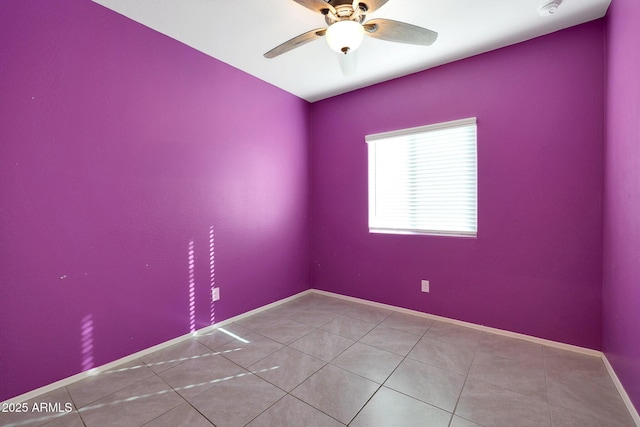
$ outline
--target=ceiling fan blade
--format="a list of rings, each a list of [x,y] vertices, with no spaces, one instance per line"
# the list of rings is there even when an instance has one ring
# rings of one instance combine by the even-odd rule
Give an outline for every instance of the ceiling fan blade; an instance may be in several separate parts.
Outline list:
[[[370,36],[379,39],[401,43],[421,45],[428,46],[434,43],[438,36],[438,33],[421,27],[406,23],[387,19],[372,19],[364,24],[365,33]]]
[[[336,11],[334,7],[330,4],[322,0],[293,0],[297,3],[311,10],[324,14],[322,10],[328,10],[335,13]]]
[[[356,74],[357,70],[357,50],[347,54],[337,53],[338,56],[340,67],[344,76],[350,76]]]
[[[373,12],[374,11],[378,9],[388,2],[388,0],[363,0],[363,1],[358,2],[366,5],[367,13]]]
[[[306,44],[312,41],[325,35],[327,29],[323,28],[312,30],[297,36],[285,42],[264,54],[264,57],[270,59],[278,56],[298,47]]]

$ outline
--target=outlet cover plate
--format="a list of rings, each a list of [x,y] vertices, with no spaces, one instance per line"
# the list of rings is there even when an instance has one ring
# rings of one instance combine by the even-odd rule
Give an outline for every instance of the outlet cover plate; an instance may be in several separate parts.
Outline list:
[[[215,287],[213,288],[212,289],[212,301],[214,302],[220,300],[220,289],[219,287]]]
[[[421,291],[427,293],[429,293],[430,292],[429,287],[429,281],[427,280],[421,280]]]

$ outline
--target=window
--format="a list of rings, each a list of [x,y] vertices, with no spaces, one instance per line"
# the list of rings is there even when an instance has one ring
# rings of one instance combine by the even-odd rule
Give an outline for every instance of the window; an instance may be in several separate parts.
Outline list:
[[[366,136],[369,164],[369,231],[379,233],[414,234],[431,234],[457,236],[477,236],[477,180],[476,117],[444,123]]]

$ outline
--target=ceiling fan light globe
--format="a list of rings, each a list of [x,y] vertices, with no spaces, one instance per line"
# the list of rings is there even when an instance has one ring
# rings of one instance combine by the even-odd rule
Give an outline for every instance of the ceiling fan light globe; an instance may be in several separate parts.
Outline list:
[[[331,49],[337,52],[342,53],[352,52],[360,46],[364,37],[364,28],[360,23],[349,20],[342,20],[334,23],[327,28],[326,35],[327,41]]]

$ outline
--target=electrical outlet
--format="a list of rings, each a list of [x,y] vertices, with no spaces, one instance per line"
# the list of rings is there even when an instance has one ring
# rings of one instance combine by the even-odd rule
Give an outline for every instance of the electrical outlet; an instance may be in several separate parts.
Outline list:
[[[220,289],[219,287],[215,287],[213,288],[212,289],[212,301],[214,302],[220,300]]]
[[[421,280],[421,291],[425,293],[429,293],[430,292],[429,287],[429,281],[427,280]]]

